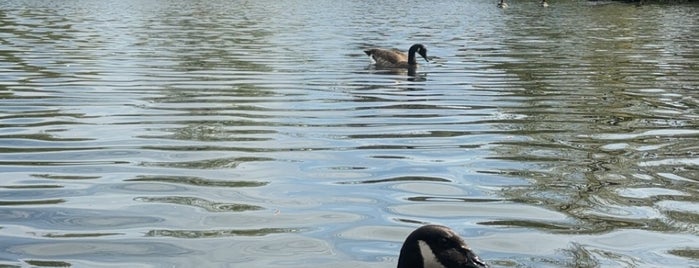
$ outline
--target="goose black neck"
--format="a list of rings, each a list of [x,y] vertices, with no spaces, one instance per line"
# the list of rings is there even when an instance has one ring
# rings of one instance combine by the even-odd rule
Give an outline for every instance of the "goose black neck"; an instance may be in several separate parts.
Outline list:
[[[415,57],[415,55],[417,51],[420,47],[420,45],[416,44],[412,46],[411,46],[408,52],[408,64],[411,65],[416,65],[417,63]]]

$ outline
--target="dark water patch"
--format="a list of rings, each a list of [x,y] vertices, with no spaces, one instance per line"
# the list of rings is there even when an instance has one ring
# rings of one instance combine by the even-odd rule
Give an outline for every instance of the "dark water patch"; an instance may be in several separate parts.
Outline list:
[[[356,170],[356,171],[360,170],[364,170],[368,169],[367,167],[353,166],[337,166],[333,167],[329,167],[326,169],[331,170],[336,170],[340,171],[351,170]]]
[[[682,249],[674,249],[669,251],[669,253],[674,255],[692,259],[699,260],[699,248],[686,248]]]
[[[0,186],[0,188],[11,189],[51,189],[62,188],[65,186],[59,185],[45,185],[32,184],[28,185],[16,185]]]
[[[272,161],[276,159],[265,157],[231,157],[227,158],[220,158],[205,160],[198,161],[176,162],[145,162],[141,165],[150,166],[157,166],[175,168],[205,169],[218,168],[234,168],[241,164],[245,163],[254,162],[261,162]]]
[[[175,176],[140,176],[133,179],[128,179],[124,181],[149,182],[163,182],[195,186],[212,187],[231,187],[235,188],[240,187],[260,187],[269,184],[269,182],[261,181],[238,181],[216,180],[208,179],[197,177]]]
[[[442,178],[432,177],[407,176],[402,176],[404,177],[399,177],[382,179],[370,180],[358,181],[338,182],[338,184],[367,184],[384,183],[394,182],[417,181],[421,181],[444,182],[450,182],[450,180]]]
[[[0,166],[6,166],[10,167],[15,166],[76,166],[99,165],[112,165],[129,164],[129,162],[121,161],[93,161],[89,162],[77,161],[38,161],[34,162],[22,161],[0,161]]]
[[[408,218],[396,218],[394,219],[396,222],[400,222],[409,224],[426,225],[431,223],[427,221],[422,221],[414,219]]]
[[[34,177],[47,179],[54,180],[91,180],[98,179],[102,176],[93,176],[73,175],[64,175],[44,174],[33,174],[30,176]]]
[[[260,229],[246,229],[242,230],[238,229],[216,230],[152,230],[147,232],[145,236],[154,237],[170,237],[194,239],[222,237],[239,236],[266,236],[271,234],[286,233],[294,233],[303,231],[303,229],[293,228],[264,228]]]
[[[58,204],[66,202],[66,200],[60,199],[48,199],[44,200],[22,200],[4,201],[0,200],[0,206],[23,206],[42,205],[51,205]]]
[[[5,126],[7,127],[3,127],[6,132],[15,133],[9,134],[0,135],[6,142],[4,145],[8,149],[12,149],[14,146],[16,150],[22,149],[24,147],[30,147],[32,143],[37,146],[43,144],[44,146],[49,145],[58,144],[61,142],[80,142],[89,141],[93,139],[79,138],[73,138],[61,137],[47,133],[43,133],[39,134],[35,133],[25,134],[19,134],[23,128],[18,127],[13,131],[12,130],[13,127]]]
[[[408,158],[404,156],[386,155],[374,155],[373,158],[382,159],[406,159]]]
[[[202,208],[210,212],[238,212],[260,210],[265,209],[262,207],[254,205],[234,203],[225,203],[215,202],[201,198],[180,196],[165,196],[163,197],[138,197],[134,198],[134,201],[146,202],[165,203],[183,205]]]
[[[47,233],[42,235],[43,237],[50,238],[87,238],[96,237],[113,236],[124,235],[121,233]]]
[[[477,224],[486,225],[505,226],[526,228],[541,229],[552,232],[573,233],[579,233],[579,230],[574,226],[565,225],[560,223],[547,222],[543,221],[528,221],[506,220],[501,220],[499,221],[494,221],[480,222]]]
[[[30,260],[24,260],[24,262],[32,266],[41,267],[72,267],[73,265],[69,262],[60,261],[44,260],[34,260],[28,259]]]
[[[203,152],[212,151],[233,151],[247,153],[277,152],[284,151],[296,151],[307,150],[307,148],[269,148],[247,147],[241,147],[240,144],[235,144],[238,146],[227,146],[223,144],[209,145],[174,144],[167,146],[153,146],[149,145],[142,148],[147,150],[168,151],[178,152],[195,151]],[[312,148],[315,150],[321,150],[324,148]],[[266,158],[263,158],[262,161],[266,160]]]
[[[425,196],[414,196],[410,197],[404,199],[408,201],[421,202],[452,202],[456,201],[467,202],[500,202],[504,200],[494,199],[472,198],[447,197]]]

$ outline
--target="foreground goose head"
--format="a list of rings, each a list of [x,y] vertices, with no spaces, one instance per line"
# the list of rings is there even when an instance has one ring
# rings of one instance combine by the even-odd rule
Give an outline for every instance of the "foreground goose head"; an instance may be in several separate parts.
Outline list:
[[[410,47],[407,56],[406,54],[396,50],[391,50],[376,48],[369,49],[364,51],[375,63],[377,67],[398,68],[408,68],[417,66],[417,62],[414,55],[417,53],[428,62],[427,54],[427,50],[423,44],[415,44]]]
[[[425,225],[412,232],[406,239],[401,249],[400,255],[397,268],[486,268],[487,266],[465,243],[454,231],[447,227],[438,225]]]

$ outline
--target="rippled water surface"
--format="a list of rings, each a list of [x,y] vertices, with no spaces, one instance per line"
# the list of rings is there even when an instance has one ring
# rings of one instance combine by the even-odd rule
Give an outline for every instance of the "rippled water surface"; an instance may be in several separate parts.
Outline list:
[[[38,1],[0,1],[0,266],[161,267],[394,267],[403,237],[422,223],[449,225],[464,237],[482,258],[495,267],[699,267],[699,23],[698,3],[633,5],[621,3],[553,0],[549,8],[540,8],[537,1],[510,1],[510,9],[497,9],[494,1],[235,1],[213,0]],[[372,68],[361,49],[377,46],[405,49],[413,43],[425,43],[432,59],[411,76],[404,72]]]

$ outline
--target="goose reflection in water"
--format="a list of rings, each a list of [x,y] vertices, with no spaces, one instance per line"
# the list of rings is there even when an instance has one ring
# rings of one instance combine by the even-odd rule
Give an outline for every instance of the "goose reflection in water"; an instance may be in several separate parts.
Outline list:
[[[395,74],[399,75],[406,74],[412,77],[416,77],[418,65],[416,58],[416,54],[420,55],[426,62],[430,62],[427,55],[427,50],[425,46],[421,44],[414,44],[409,49],[407,54],[395,49],[391,49],[373,48],[364,50],[364,53],[369,57],[371,62],[368,69],[374,68],[374,69],[382,71],[379,73]],[[420,77],[423,78],[417,80],[424,80],[424,77]]]

